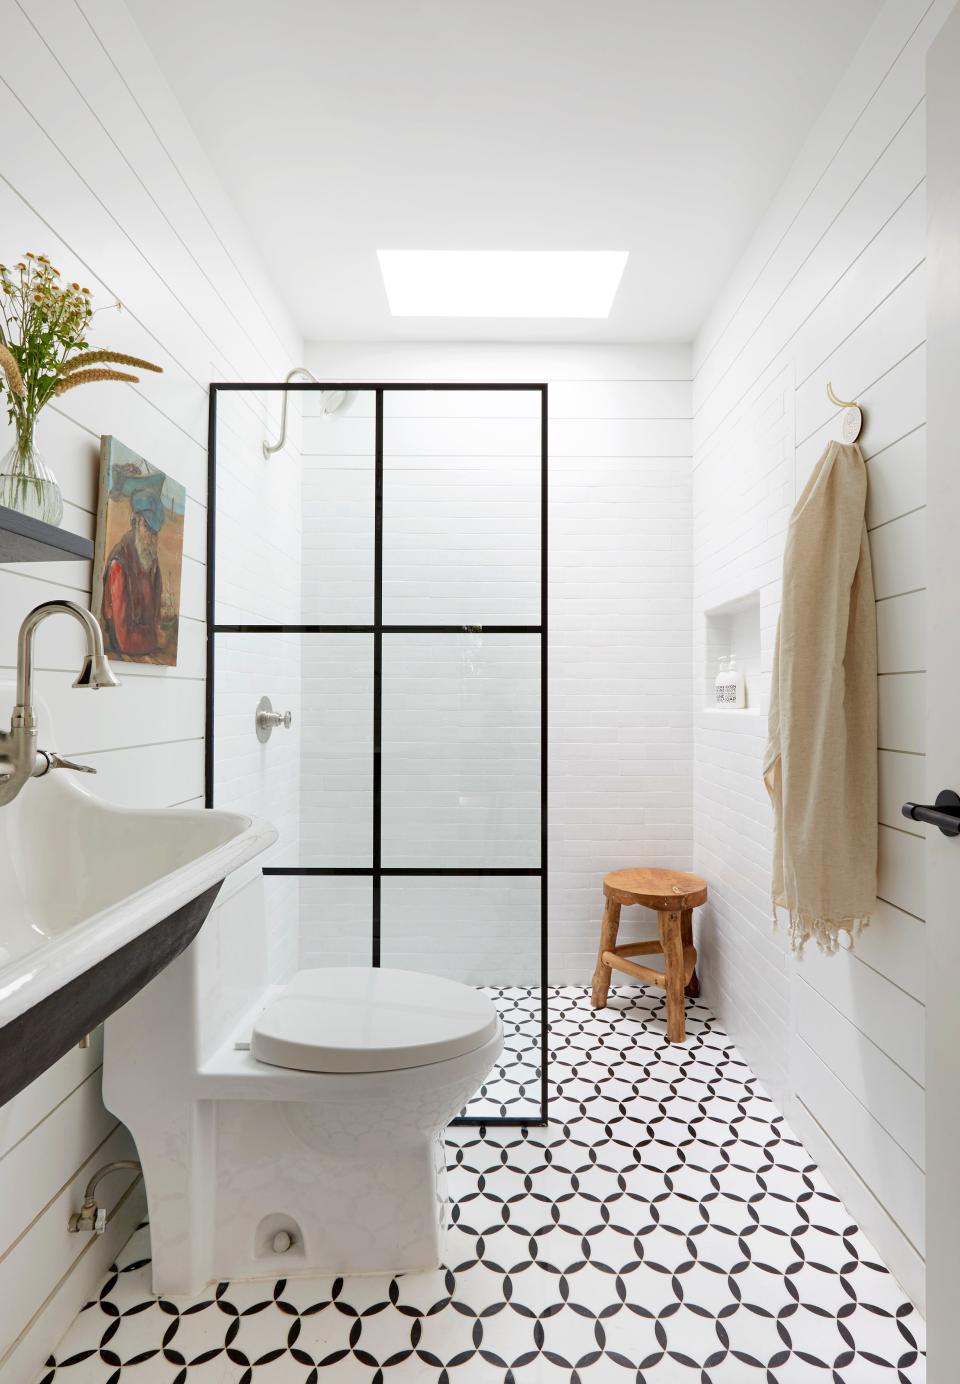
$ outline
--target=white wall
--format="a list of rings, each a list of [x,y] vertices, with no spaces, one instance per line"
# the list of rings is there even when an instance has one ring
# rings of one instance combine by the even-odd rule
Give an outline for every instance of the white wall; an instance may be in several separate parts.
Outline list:
[[[960,376],[960,181],[957,177],[957,135],[960,130],[960,9],[956,6],[929,51],[927,68],[928,234],[928,501],[926,537],[928,550],[928,746],[927,803],[943,788],[960,780],[960,749],[953,692],[960,654],[956,636],[956,538],[960,499],[960,476],[955,459],[957,381]],[[956,1305],[960,1260],[956,1251],[960,1232],[960,1202],[956,1194],[957,1147],[960,1142],[960,1009],[956,1002],[955,979],[960,963],[956,900],[960,869],[955,840],[932,832],[927,847],[927,913],[929,983],[926,1018],[927,1104],[927,1379],[930,1384],[949,1384],[956,1372]]]
[[[892,0],[881,13],[694,346],[694,651],[698,692],[705,684],[709,610],[759,590],[761,674],[751,681],[754,707],[765,709],[777,617],[783,545],[791,506],[836,426],[825,384],[863,403],[867,421],[861,441],[869,472],[868,524],[876,585],[880,659],[880,864],[877,915],[853,952],[826,959],[812,945],[797,965],[769,919],[771,817],[759,774],[766,719],[750,713],[724,721],[700,711],[696,718],[694,864],[711,880],[712,898],[700,929],[706,995],[749,1060],[787,1110],[806,1145],[912,1296],[922,1301],[923,1207],[924,828],[904,823],[898,804],[924,792],[923,508],[925,495],[924,282],[924,55],[953,0]]]
[[[308,365],[322,380],[542,382],[549,384],[550,932],[552,981],[587,984],[595,962],[603,873],[635,862],[687,868],[691,855],[690,502],[689,356],[686,347],[376,346],[322,343],[308,348]],[[532,597],[530,622],[535,623],[537,436],[523,413],[523,395],[398,398],[405,416],[385,428],[386,460],[417,490],[394,553],[397,601],[403,592],[405,619],[438,604],[436,583],[427,583],[438,562],[447,568],[442,617],[456,624],[451,610],[484,580],[469,546],[480,524],[515,525],[507,587],[483,584],[485,597],[521,614]],[[384,959],[397,964],[440,964],[437,945],[445,938],[450,966],[465,965],[464,979],[536,980],[536,915],[523,882],[442,896],[433,887],[392,881],[383,896],[397,920],[393,935],[384,920]],[[309,426],[304,435],[307,540],[312,502],[335,501],[347,582],[342,594],[363,621],[373,557],[363,512],[373,450],[363,423]],[[343,907],[355,900],[356,917],[370,917],[364,881],[310,882],[303,884],[303,955],[310,960],[365,956],[367,933],[343,932]],[[443,512],[448,484],[430,490],[453,453],[471,477],[458,509]],[[334,574],[305,546],[305,616],[312,602]],[[535,687],[513,671],[512,725],[536,712]],[[477,675],[496,642],[492,635],[476,653],[458,648],[457,657]],[[444,538],[417,527],[432,504]],[[418,573],[414,554],[429,544],[432,566]],[[337,439],[352,427],[358,438],[351,458]],[[303,790],[305,831],[311,812],[306,777]],[[625,913],[625,934],[641,924]],[[352,669],[359,689],[365,673]]]
[[[78,389],[47,409],[40,425],[39,444],[60,479],[66,499],[64,527],[90,537],[94,532],[99,434],[110,432],[185,483],[188,492],[179,661],[174,670],[123,665],[121,691],[91,695],[69,690],[81,653],[79,637],[64,619],[49,622],[38,637],[38,688],[52,709],[60,749],[98,767],[92,790],[132,806],[202,805],[207,384],[210,379],[281,377],[299,355],[300,344],[250,255],[234,218],[120,0],[80,0],[75,6],[36,0],[27,7],[4,0],[0,103],[5,134],[0,203],[3,260],[10,263],[25,249],[49,253],[64,273],[90,285],[100,306],[119,296],[126,310],[97,317],[94,341],[155,358],[166,370],[137,389],[117,384]],[[17,1384],[35,1377],[48,1353],[143,1212],[140,1188],[121,1205],[102,1240],[68,1235],[65,1224],[89,1175],[104,1162],[132,1153],[128,1136],[101,1104],[99,1034],[89,1050],[74,1050],[0,1112],[0,1377]],[[91,573],[87,562],[0,567],[0,681],[12,676],[17,625],[33,604],[59,595],[87,604]],[[250,399],[230,419],[239,482],[248,457],[257,459],[263,431],[276,429],[277,402]],[[103,1186],[109,1208],[118,1204],[127,1182],[119,1176]],[[274,492],[264,487],[252,496],[259,513],[269,517]]]

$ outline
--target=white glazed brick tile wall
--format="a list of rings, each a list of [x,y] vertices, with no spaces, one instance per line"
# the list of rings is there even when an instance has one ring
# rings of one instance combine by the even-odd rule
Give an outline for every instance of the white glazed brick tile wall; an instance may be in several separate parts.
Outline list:
[[[915,1300],[923,1294],[923,828],[905,825],[898,804],[924,792],[923,510],[924,500],[924,57],[951,5],[946,1],[894,0],[885,6],[696,343],[694,354],[694,650],[696,695],[706,700],[709,611],[758,590],[760,667],[749,688],[760,717],[696,714],[695,863],[711,881],[712,897],[699,930],[706,996],[742,1050],[788,1112],[811,1151]],[[823,959],[813,947],[795,964],[769,920],[770,813],[760,778],[765,706],[778,609],[782,553],[790,509],[837,424],[824,390],[830,379],[841,396],[860,399],[868,420],[861,439],[869,474],[868,522],[876,588],[880,662],[880,860],[877,916],[853,952]]]
[[[307,363],[321,380],[543,382],[549,384],[550,541],[550,979],[555,983],[587,983],[595,961],[603,873],[638,862],[689,868],[692,853],[691,528],[689,351],[683,347],[393,346],[315,344]],[[539,622],[539,435],[528,397],[516,393],[388,395],[385,413],[385,619],[401,622]],[[457,800],[456,829],[434,865],[488,863],[479,842],[499,842],[490,863],[524,864],[536,841],[536,782],[530,753],[540,733],[535,651],[522,636],[410,638],[385,655],[384,863],[427,863],[416,837],[434,842],[437,805]],[[344,415],[321,423],[304,403],[304,619],[369,621],[372,611],[372,397],[356,395]],[[537,916],[528,882],[385,881],[382,905],[384,963],[432,968],[478,983],[537,979]],[[369,762],[369,721],[352,717],[348,702],[362,694],[369,652],[357,653],[346,664],[318,648],[305,656],[305,708],[316,773],[302,783],[303,844],[320,855],[329,836],[360,858],[368,848],[369,770],[357,786],[352,767]],[[369,885],[313,878],[301,884],[303,964],[367,957]],[[464,727],[473,727],[470,753],[458,753]],[[354,925],[345,928],[342,905],[355,902]],[[390,753],[392,732],[408,757]],[[491,543],[509,541],[490,564]],[[642,923],[625,915],[625,934]]]
[[[114,0],[65,6],[42,2],[5,8],[0,101],[7,136],[0,199],[4,260],[27,249],[49,253],[60,269],[92,287],[98,306],[121,298],[125,312],[98,316],[95,342],[155,359],[165,370],[139,388],[111,384],[76,390],[44,411],[38,439],[65,492],[64,528],[92,538],[94,532],[100,434],[110,432],[185,483],[188,492],[178,665],[170,669],[124,664],[121,690],[92,695],[69,688],[82,654],[79,633],[64,619],[49,621],[37,638],[37,685],[54,721],[58,749],[98,769],[85,788],[131,807],[203,805],[207,383],[210,379],[282,377],[301,352],[296,334],[273,299],[224,198],[125,8]],[[144,1212],[141,1188],[136,1187],[96,1241],[67,1234],[67,1220],[95,1168],[134,1152],[127,1133],[103,1107],[100,1095],[101,1038],[98,1033],[89,1049],[72,1051],[0,1112],[0,1380],[30,1380]],[[0,682],[12,678],[17,625],[33,605],[56,596],[89,603],[91,565],[75,562],[0,568]],[[276,428],[277,400],[249,399],[233,408],[223,437],[231,458],[235,515],[245,522],[241,492],[265,431]],[[249,528],[248,550],[289,594],[296,574],[257,545],[271,541],[271,490],[252,502],[264,523]],[[120,1177],[106,1187],[111,1211],[126,1189]]]

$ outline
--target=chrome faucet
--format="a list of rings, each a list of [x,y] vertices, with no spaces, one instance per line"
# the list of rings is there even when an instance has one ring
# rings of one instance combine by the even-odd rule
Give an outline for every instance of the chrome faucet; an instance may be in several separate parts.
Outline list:
[[[33,652],[35,631],[48,616],[61,613],[73,616],[83,627],[87,642],[87,651],[80,673],[72,686],[96,689],[120,686],[105,655],[101,628],[93,614],[71,601],[53,600],[38,605],[23,619],[18,636],[16,688],[17,701],[12,713],[10,731],[0,733],[0,805],[12,802],[30,776],[39,776],[54,768],[67,768],[82,772],[97,772],[91,767],[72,763],[51,751],[39,750],[37,746],[37,719],[33,696]]]

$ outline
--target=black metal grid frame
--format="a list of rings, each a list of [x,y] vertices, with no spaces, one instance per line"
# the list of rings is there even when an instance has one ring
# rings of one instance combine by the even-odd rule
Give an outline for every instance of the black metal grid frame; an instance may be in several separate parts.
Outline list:
[[[207,515],[205,749],[205,805],[214,806],[214,712],[216,635],[221,634],[367,634],[374,640],[373,789],[373,843],[371,867],[263,867],[263,875],[310,876],[362,876],[372,880],[372,966],[380,966],[380,883],[384,876],[435,877],[501,877],[534,876],[540,878],[540,1109],[537,1118],[461,1116],[453,1123],[487,1127],[540,1127],[548,1123],[548,895],[547,704],[548,642],[548,392],[546,383],[507,383],[239,382],[211,382],[209,389]],[[466,868],[384,867],[381,858],[382,676],[382,641],[385,634],[448,633],[535,634],[540,637],[540,689],[541,711],[540,764],[540,866],[527,868]],[[372,392],[375,399],[375,478],[374,617],[372,624],[216,624],[216,591],[217,406],[219,393],[280,391],[319,392],[331,389]],[[540,397],[541,480],[540,503],[540,625],[471,625],[383,624],[383,566],[384,394],[394,392],[462,391],[537,392]]]

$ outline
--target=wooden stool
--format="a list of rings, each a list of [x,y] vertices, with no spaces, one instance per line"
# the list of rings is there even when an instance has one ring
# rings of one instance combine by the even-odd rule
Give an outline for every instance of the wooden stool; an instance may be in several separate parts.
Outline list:
[[[592,1004],[594,1009],[605,1008],[613,969],[646,983],[658,985],[666,989],[668,1038],[671,1043],[683,1042],[685,1038],[684,995],[695,997],[700,993],[696,970],[697,953],[693,945],[692,910],[706,901],[708,893],[705,881],[694,874],[664,869],[638,869],[617,870],[605,876],[603,886],[605,901],[598,957],[592,985]],[[616,946],[622,905],[643,905],[659,914],[659,939]],[[632,961],[629,957],[662,953],[666,959],[663,973]]]

